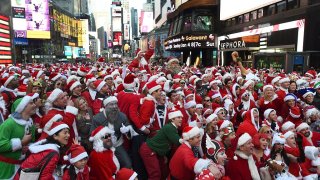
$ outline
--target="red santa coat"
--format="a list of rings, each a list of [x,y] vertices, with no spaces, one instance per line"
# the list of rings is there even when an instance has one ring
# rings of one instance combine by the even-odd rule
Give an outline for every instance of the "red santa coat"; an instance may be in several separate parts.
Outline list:
[[[115,178],[113,177],[119,169],[120,167],[119,163],[114,154],[114,150],[105,150],[101,152],[96,152],[98,151],[94,150],[90,153],[88,164],[90,168],[90,179],[93,180],[101,180],[103,179],[108,180],[112,180]]]
[[[197,121],[197,117],[196,114],[192,115],[189,114],[186,109],[182,108],[184,109],[179,109],[182,113],[183,114],[182,123],[180,128],[177,129],[181,130],[185,129],[183,128],[189,125],[190,123],[195,122]]]
[[[28,168],[33,168],[37,166],[41,161],[44,158],[50,153],[55,151],[56,152],[47,165],[43,170],[39,179],[51,180],[55,180],[54,173],[59,160],[59,150],[57,145],[53,144],[43,144],[45,145],[41,145],[35,148],[30,148],[30,151],[33,153],[21,164],[21,168],[23,169]],[[15,177],[14,176],[14,180],[19,180],[20,174],[17,173]]]
[[[235,108],[238,114],[241,115],[246,111],[247,111],[253,108],[256,108],[255,102],[254,101],[250,99],[250,100],[246,102],[241,99],[238,99],[235,103]],[[239,109],[239,107],[241,103],[243,104],[243,108],[241,109]]]
[[[94,101],[92,105],[92,110],[94,115],[95,115],[99,113],[100,113],[101,108],[103,108],[103,102],[102,98],[99,98],[95,100]]]
[[[289,165],[289,172],[296,177],[299,177],[301,174],[300,173],[302,169],[301,168],[299,164],[300,163],[294,162],[291,161]],[[287,154],[290,154],[296,157],[300,157],[300,152],[298,148],[296,147],[294,148],[289,146],[285,144],[284,148]]]
[[[277,90],[276,93],[279,99],[283,101],[288,92],[289,91],[282,89],[284,88],[279,87],[281,88]]]
[[[310,131],[310,136],[308,137],[307,138],[310,143],[312,142],[312,145],[316,147],[320,147],[320,133],[318,132],[312,131],[311,133]]]
[[[76,180],[89,180],[89,167],[86,165],[83,170],[76,170],[77,177]],[[70,173],[69,174],[69,169],[68,169],[65,171],[64,172],[62,179],[65,180],[71,180]],[[74,180],[73,178],[72,180]]]
[[[69,126],[70,130],[70,135],[68,143],[68,145],[71,145],[73,141],[74,138],[78,136],[75,120],[76,116],[78,113],[78,109],[72,106],[67,106],[65,110],[55,108],[51,108],[46,115],[43,116],[40,123],[40,128],[42,128],[43,129],[46,123],[53,117],[57,114],[59,114],[63,117],[62,122],[66,123]],[[47,133],[43,132],[42,133],[40,139],[44,139],[48,137]]]
[[[244,159],[239,156],[240,155],[234,155],[237,157],[237,160],[233,159],[235,158],[231,158],[227,164],[226,169],[226,175],[231,178],[229,179],[236,180],[250,180],[254,179],[252,178],[248,162],[248,159]],[[259,174],[258,175],[259,177]]]
[[[196,170],[198,166],[203,166],[199,164],[201,164],[201,160],[195,157],[190,145],[187,143],[181,144],[173,156],[170,162],[169,166],[171,177],[172,175],[175,179],[184,180],[194,180],[195,178],[195,170]]]
[[[156,102],[156,101],[152,96],[148,95],[148,96],[142,99],[141,98],[142,103],[139,110],[140,118],[140,125],[142,125],[139,129],[146,127],[146,128],[150,128],[153,123],[155,120]]]
[[[7,112],[6,110],[4,115],[3,113],[3,117],[5,121],[8,117],[10,113],[11,109],[9,108],[12,108],[8,106],[14,104],[12,103],[16,100],[16,96],[13,92],[7,91],[5,92],[3,92],[1,93],[4,101],[5,101],[5,106],[6,104]]]
[[[279,99],[277,95],[275,95],[271,101],[267,101],[263,98],[261,98],[258,104],[260,117],[261,118],[263,119],[264,118],[263,115],[265,110],[270,109],[268,108],[274,109],[278,112],[280,112],[280,108],[278,107],[281,107],[283,103],[282,104],[282,100]]]
[[[149,130],[150,130],[149,138],[150,136],[150,138],[156,135],[157,131],[161,129],[163,126],[169,122],[168,117],[168,109],[166,105],[165,106],[164,112],[163,119],[164,117],[162,124],[159,117],[159,114],[157,110],[155,110],[155,114],[154,121],[151,126]]]
[[[244,116],[244,120],[239,126],[237,131],[236,132],[236,136],[239,136],[243,134],[244,133],[248,133],[252,138],[257,132],[258,134],[258,129],[257,129],[255,124],[253,124],[254,122],[252,121],[254,121],[252,113],[253,109],[251,110],[246,112]],[[258,124],[257,126],[259,127]]]
[[[117,95],[118,101],[118,105],[121,112],[125,113],[128,118],[138,129],[142,128],[143,125],[140,121],[140,117],[138,112],[140,105],[140,100],[142,96],[141,95],[129,90],[125,90],[121,92]]]
[[[81,96],[85,98],[87,102],[89,107],[92,109],[93,109],[93,106],[92,106],[95,99],[96,93],[95,91],[89,90],[88,91],[84,91],[81,95],[83,95]]]

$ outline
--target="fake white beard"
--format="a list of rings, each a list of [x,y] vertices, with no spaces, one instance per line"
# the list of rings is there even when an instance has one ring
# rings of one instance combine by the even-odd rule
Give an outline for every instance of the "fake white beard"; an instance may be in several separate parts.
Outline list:
[[[148,64],[144,57],[142,57],[140,61],[140,64],[143,66]]]
[[[6,114],[7,110],[5,106],[6,105],[4,99],[3,101],[3,97],[0,97],[0,108],[3,114]]]

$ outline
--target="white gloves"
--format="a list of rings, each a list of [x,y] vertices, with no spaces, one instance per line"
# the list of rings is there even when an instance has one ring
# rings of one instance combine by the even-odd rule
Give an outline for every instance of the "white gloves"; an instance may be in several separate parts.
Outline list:
[[[120,128],[120,132],[123,134],[128,133],[130,130],[129,126],[125,126],[122,122],[122,127]]]

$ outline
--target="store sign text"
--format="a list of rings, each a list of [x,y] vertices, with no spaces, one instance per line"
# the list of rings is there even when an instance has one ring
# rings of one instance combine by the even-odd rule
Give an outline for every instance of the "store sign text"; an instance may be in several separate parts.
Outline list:
[[[171,50],[185,48],[211,48],[215,47],[215,42],[214,44],[215,35],[214,37],[211,33],[210,35],[189,35],[177,37],[170,39],[168,39],[164,42],[165,50]]]
[[[244,48],[246,47],[246,43],[243,41],[235,41],[231,42],[223,42],[220,44],[220,48],[221,50],[223,49],[227,49],[240,48]]]

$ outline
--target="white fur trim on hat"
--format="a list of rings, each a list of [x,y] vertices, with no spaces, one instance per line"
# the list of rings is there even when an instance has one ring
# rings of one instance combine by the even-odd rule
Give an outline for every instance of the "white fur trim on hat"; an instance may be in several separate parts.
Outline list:
[[[36,76],[37,80],[44,72],[45,71],[42,70],[38,71],[38,72]]]
[[[194,166],[194,173],[197,174],[201,173],[203,169],[207,169],[211,162],[209,159],[205,159],[199,158],[201,159],[198,159]]]
[[[271,85],[265,85],[263,88],[263,93],[267,88],[271,88],[273,91],[274,87]]]
[[[59,119],[63,119],[63,117],[59,114],[57,114],[53,116],[45,125],[43,129],[44,132],[48,134],[51,127],[53,123],[53,122],[57,122]]]
[[[134,180],[138,175],[135,171],[130,177],[129,180]]]
[[[300,132],[302,129],[309,128],[309,125],[308,124],[303,122],[304,123],[302,123],[298,126],[296,128],[297,132]]]
[[[160,84],[160,82],[165,82],[167,79],[164,77],[162,76],[160,77],[156,80],[157,85],[158,84]]]
[[[217,93],[216,93],[212,95],[212,99],[219,97],[222,98],[221,94],[219,92]]]
[[[231,123],[229,120],[224,120],[222,124],[220,125],[220,129],[218,130],[220,130],[229,126]]]
[[[264,118],[267,119],[268,119],[271,112],[276,110],[270,108],[266,110],[265,110],[264,114]]]
[[[61,77],[63,76],[59,73],[50,80],[55,81]]]
[[[280,76],[276,76],[278,77],[273,78],[271,82],[272,86],[273,85],[282,78]]]
[[[284,99],[285,102],[291,100],[296,100],[296,98],[292,95],[286,95]]]
[[[96,90],[99,92],[106,83],[107,82],[103,81],[97,86]]]
[[[237,144],[237,148],[238,148],[243,145],[247,142],[253,138],[247,133],[245,133],[241,135],[238,140]]]
[[[75,81],[77,82],[74,82],[70,88],[70,91],[74,91],[72,90],[78,86],[81,86],[81,83],[79,81]]]
[[[111,102],[115,101],[118,102],[118,101],[117,97],[113,96],[110,96],[106,98],[103,102],[104,106],[105,106]]]
[[[224,110],[224,108],[220,107],[219,107],[215,109],[214,114],[216,114],[217,115],[220,110]]]
[[[62,92],[63,94],[63,91],[61,89],[57,88],[53,90],[53,91],[47,99],[47,101],[50,101],[48,102],[53,103]]]
[[[285,122],[282,126],[282,129],[280,130],[285,131],[286,131],[291,128],[294,128],[295,127],[295,123],[294,125],[291,121],[289,121]]]
[[[98,80],[94,77],[89,79],[86,81],[86,86],[89,86],[90,83],[95,81]]]
[[[104,136],[107,134],[112,134],[115,132],[107,127],[103,127],[105,128],[102,128],[99,132],[95,134],[96,135],[92,137],[92,135],[89,139],[89,141],[92,141],[99,140]]]
[[[52,129],[48,132],[48,135],[51,136],[57,132],[63,129],[68,128],[69,130],[69,126],[66,124],[61,124],[57,126]]]
[[[303,98],[305,98],[309,95],[311,95],[309,94],[315,95],[313,92],[309,91],[303,94]]]
[[[148,90],[149,94],[151,94],[155,91],[162,88],[161,85],[157,85],[153,87]]]
[[[248,88],[250,84],[254,83],[254,81],[250,79],[248,80],[247,81],[244,85],[243,84],[244,89]]]
[[[77,163],[76,162],[81,160],[87,157],[88,157],[88,156],[87,152],[84,152],[75,157],[70,159],[71,160],[69,160],[71,164]]]
[[[214,120],[216,117],[217,119],[217,115],[213,113],[212,115],[211,113],[211,115],[207,117],[206,122],[208,124]]]
[[[178,117],[183,117],[183,115],[180,110],[176,110],[178,111],[171,112],[168,114],[168,118],[171,119]]]
[[[317,159],[319,155],[319,149],[317,147],[313,146],[305,146],[304,149],[305,156],[309,159],[312,160],[312,161]]]
[[[186,141],[198,135],[199,133],[201,136],[201,132],[199,128],[197,127],[193,127],[190,131],[186,132],[183,132],[182,137],[184,138],[182,139]]]
[[[288,78],[283,78],[279,80],[279,82],[280,84],[286,82],[290,82],[290,79]]]
[[[273,135],[272,142],[272,146],[275,146],[273,145],[277,143],[284,144],[285,144],[285,138],[282,134],[276,133]]]
[[[103,80],[105,81],[107,78],[112,78],[113,81],[113,76],[111,75],[106,75]]]
[[[27,105],[32,99],[32,97],[28,96],[24,96],[21,101],[18,105],[15,110],[15,112],[21,113],[25,108]]]
[[[11,76],[5,81],[4,85],[5,87],[16,77],[12,76]]]
[[[184,104],[184,108],[187,109],[192,108],[190,107],[196,106],[196,102],[194,101],[189,101],[189,102]]]
[[[293,135],[295,134],[291,131],[289,131],[284,134],[285,139],[289,138],[292,134]]]
[[[197,103],[196,108],[200,109],[198,108],[203,108],[203,105],[202,104],[198,104]]]
[[[310,108],[312,109],[308,109],[306,112],[306,118],[310,118],[310,116],[315,114],[319,112],[316,108]]]

